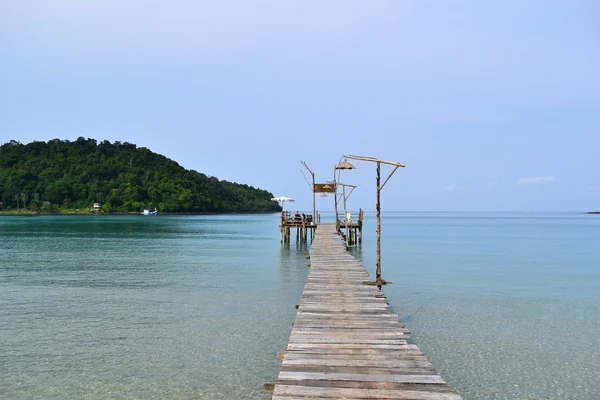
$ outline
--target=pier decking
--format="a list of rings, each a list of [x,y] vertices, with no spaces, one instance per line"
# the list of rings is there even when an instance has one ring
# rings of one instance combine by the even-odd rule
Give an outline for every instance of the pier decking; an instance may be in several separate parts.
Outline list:
[[[274,387],[273,400],[310,399],[314,400],[333,399],[404,399],[427,400],[461,400],[460,396],[436,373],[433,366],[421,353],[417,346],[407,343],[410,333],[401,323],[398,316],[388,305],[385,297],[376,287],[362,284],[371,279],[360,262],[348,253],[336,231],[336,224],[319,224],[314,242],[310,249],[310,270],[287,348],[283,356],[282,367]]]

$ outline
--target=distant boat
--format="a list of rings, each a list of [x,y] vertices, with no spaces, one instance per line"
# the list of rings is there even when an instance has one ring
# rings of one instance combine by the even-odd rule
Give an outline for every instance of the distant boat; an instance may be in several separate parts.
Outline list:
[[[148,209],[144,209],[142,213],[144,215],[157,215],[157,212],[156,207],[154,211],[152,211]]]

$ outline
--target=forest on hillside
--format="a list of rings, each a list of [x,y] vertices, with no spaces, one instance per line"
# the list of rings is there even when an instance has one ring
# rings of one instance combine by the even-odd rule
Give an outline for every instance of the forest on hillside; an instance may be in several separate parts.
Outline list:
[[[147,208],[167,212],[210,212],[218,213],[241,212],[275,212],[281,210],[277,202],[271,201],[272,193],[249,186],[218,179],[193,170],[187,170],[166,157],[130,143],[101,141],[81,137],[74,141],[54,139],[47,142],[35,142],[23,144],[13,140],[0,146],[0,211],[25,209],[33,211],[51,212],[66,209],[89,210],[94,203],[100,203],[103,212],[134,212]]]

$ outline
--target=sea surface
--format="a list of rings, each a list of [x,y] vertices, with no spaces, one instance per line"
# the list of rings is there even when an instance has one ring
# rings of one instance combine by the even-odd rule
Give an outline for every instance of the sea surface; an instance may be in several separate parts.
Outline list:
[[[270,393],[262,391],[262,384],[275,381],[280,365],[275,353],[285,350],[307,273],[306,245],[280,244],[277,214],[206,216],[0,216],[0,399],[270,399]],[[382,276],[393,284],[384,288],[391,305],[413,332],[413,338],[443,376],[468,400],[493,399],[600,399],[600,216],[577,213],[382,213]],[[374,275],[376,238],[374,214],[366,213],[362,245],[350,249]]]

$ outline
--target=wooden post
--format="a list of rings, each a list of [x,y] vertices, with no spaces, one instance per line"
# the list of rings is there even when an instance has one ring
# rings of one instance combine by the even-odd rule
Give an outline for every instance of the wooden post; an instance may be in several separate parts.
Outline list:
[[[315,216],[316,208],[316,204],[315,185],[315,177],[314,172],[313,174],[311,170],[312,179],[313,199],[313,219]]]
[[[316,207],[316,203],[315,184],[315,174],[308,166],[305,162],[301,160],[301,164],[308,170],[311,175],[312,179],[312,184],[313,202],[313,216],[315,215]]]
[[[377,188],[376,199],[377,230],[377,249],[376,256],[377,254],[376,269],[376,282],[379,289],[381,290],[383,283],[381,277],[381,233],[380,200],[380,163],[378,160],[376,171],[376,184]]]
[[[359,216],[358,231],[359,229],[358,243],[361,244],[362,242],[362,234],[363,216],[363,210],[361,209],[359,209]]]
[[[344,208],[344,219],[346,220],[347,209],[346,200],[346,194],[345,189],[346,185],[343,185],[343,190]]]

